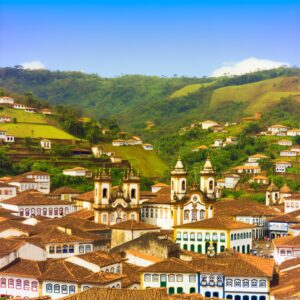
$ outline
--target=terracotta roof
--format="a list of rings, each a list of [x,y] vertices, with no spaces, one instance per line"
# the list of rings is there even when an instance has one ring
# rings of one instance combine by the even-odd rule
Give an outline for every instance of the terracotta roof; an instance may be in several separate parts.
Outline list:
[[[293,193],[291,196],[285,197],[285,200],[300,200],[300,193]]]
[[[273,218],[269,219],[269,222],[278,222],[295,223],[300,223],[300,210],[297,210],[292,212],[280,215]]]
[[[268,180],[268,177],[262,175],[259,175],[255,176],[251,179],[253,179],[260,180],[258,179],[263,180]]]
[[[130,254],[139,258],[150,261],[154,263],[156,263],[161,261],[163,260],[151,255],[145,254],[137,250],[133,249],[128,249],[124,251],[128,254]]]
[[[261,154],[253,154],[255,155],[251,155],[250,158],[268,158],[268,156]]]
[[[279,191],[279,188],[272,182],[267,189],[267,191]]]
[[[23,224],[23,223],[8,219],[0,219],[0,232],[7,231],[5,230],[15,229],[24,233],[25,234],[29,235],[34,233],[37,230],[33,226],[25,224]]]
[[[230,199],[225,199],[216,202],[214,206],[215,210],[214,215],[217,216],[254,216],[277,216],[281,213],[272,208],[256,202],[250,200]]]
[[[277,124],[269,126],[269,128],[286,128],[288,127],[280,124]]]
[[[161,182],[159,182],[153,185],[151,186],[156,187],[169,187],[169,185]]]
[[[183,228],[212,229],[226,229],[224,230],[238,229],[251,228],[255,227],[254,225],[250,224],[244,222],[236,221],[228,217],[214,217],[212,218],[211,218],[195,222],[174,226],[174,228]]]
[[[291,191],[291,190],[287,184],[283,184],[285,185],[281,187],[280,190],[281,193],[290,193]]]
[[[272,287],[271,288],[270,293],[271,295],[281,299],[283,298],[287,299],[291,299],[290,297],[298,295],[299,297],[300,289],[300,266],[299,268],[293,269],[285,272],[281,272],[279,275],[279,284]],[[292,299],[296,299],[298,298],[294,298]]]
[[[286,260],[279,265],[279,270],[282,271],[286,270],[287,269],[292,269],[297,268],[299,267],[300,269],[300,257],[296,257],[298,258],[290,259]]]
[[[259,169],[261,168],[257,166],[248,166],[243,165],[235,167],[232,169],[237,170],[249,170],[252,169],[250,170]]]
[[[33,190],[28,190],[19,194],[15,197],[5,200],[2,201],[2,203],[14,205],[20,205],[24,206],[29,205],[29,206],[46,205],[70,205],[73,203],[69,201],[65,201],[58,199],[53,199],[49,198],[44,194],[40,192]]]
[[[273,244],[277,247],[286,247],[284,246],[293,247],[300,247],[300,236],[284,236],[286,237],[277,238],[272,240]]]
[[[92,211],[85,208],[83,209],[81,209],[75,212],[68,214],[68,217],[79,218],[77,219],[93,220],[94,218],[94,213]]]
[[[74,196],[74,200],[85,201],[92,203],[94,202],[94,190],[87,192],[75,197]]]
[[[141,267],[136,265],[125,262],[122,265],[122,274],[127,276],[122,280],[122,288],[127,288],[136,283],[139,284],[140,284],[140,275],[139,271],[141,268]]]
[[[298,224],[289,226],[289,228],[293,229],[300,230],[300,223]]]
[[[172,257],[146,267],[142,268],[140,271],[144,273],[152,272],[165,273],[195,273],[197,272],[197,268],[191,265],[190,263],[177,258]]]
[[[5,238],[0,238],[0,258],[2,258],[5,256],[18,249],[23,245],[24,245],[24,242],[16,240],[7,239]]]
[[[166,289],[151,289],[151,288],[143,290],[133,289],[121,289],[99,288],[94,287],[85,291],[62,298],[60,300],[90,300],[94,299],[117,300],[115,299],[122,300],[148,300],[152,299],[159,300],[167,300],[172,299],[167,294]]]
[[[80,191],[76,189],[66,186],[58,188],[52,192],[50,193],[53,195],[71,194],[80,194]]]
[[[147,230],[160,229],[160,227],[153,225],[145,223],[145,222],[133,220],[128,220],[111,226],[112,229],[116,229],[131,230]]]
[[[120,254],[109,253],[105,251],[99,250],[98,251],[94,251],[89,253],[75,256],[77,257],[88,262],[98,265],[99,267],[103,267],[117,263],[120,263],[125,261],[126,259],[119,255]]]
[[[24,176],[31,175],[42,175],[46,176],[44,175],[50,176],[50,174],[46,172],[40,171],[29,171],[31,172],[27,172],[20,175],[26,175]]]

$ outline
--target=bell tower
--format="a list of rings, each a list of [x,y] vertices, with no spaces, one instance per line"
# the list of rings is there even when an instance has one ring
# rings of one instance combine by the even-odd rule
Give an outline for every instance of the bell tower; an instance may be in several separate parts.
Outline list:
[[[184,167],[180,157],[178,157],[176,164],[174,168],[171,172],[171,201],[181,200],[187,193],[187,178],[188,174]]]
[[[213,199],[215,198],[215,172],[213,169],[210,159],[210,157],[208,156],[202,170],[200,172],[200,190],[204,193],[205,193],[208,198]]]
[[[108,201],[110,197],[112,186],[112,180],[110,170],[104,169],[100,170],[102,171],[95,177],[94,188],[94,205],[108,205]]]
[[[131,205],[138,205],[140,200],[140,177],[138,172],[135,172],[131,167],[130,170],[126,170],[125,173],[123,180],[123,188],[124,196],[130,199],[131,201]]]

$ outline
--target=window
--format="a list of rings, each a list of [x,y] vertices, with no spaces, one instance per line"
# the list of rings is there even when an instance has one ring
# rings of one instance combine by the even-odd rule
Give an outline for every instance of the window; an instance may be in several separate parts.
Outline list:
[[[30,216],[30,209],[28,208],[26,209],[25,210],[25,216]]]
[[[84,253],[84,247],[85,246],[81,245],[79,247],[79,253]]]
[[[14,280],[12,279],[8,279],[8,288],[14,288]]]
[[[243,287],[249,287],[249,280],[245,279],[242,281]]]
[[[189,282],[196,282],[196,275],[192,274],[190,275],[189,276]]]
[[[107,198],[107,188],[103,188],[102,193],[102,198]]]
[[[202,233],[197,233],[197,239],[198,241],[202,241]]]
[[[189,220],[189,215],[190,211],[188,210],[184,210],[184,220]]]
[[[188,234],[189,233],[185,232],[183,234],[183,240],[186,241],[188,240]]]
[[[208,241],[210,240],[210,233],[207,233],[206,231],[205,236],[205,240]]]
[[[287,252],[287,256],[291,256],[292,255],[292,251],[291,250],[287,250],[286,254]]]
[[[212,190],[214,189],[214,184],[213,180],[210,180],[209,183],[209,189]]]
[[[234,286],[237,287],[241,287],[241,280],[237,279],[234,281]]]
[[[150,209],[146,208],[146,218],[150,217],[149,216],[149,210]]]
[[[259,287],[266,287],[266,280],[260,280],[259,283]]]
[[[29,290],[30,288],[30,284],[28,280],[25,280],[23,284],[24,291],[25,290]]]
[[[69,253],[74,253],[74,245],[69,245]]]
[[[117,266],[116,268],[116,272],[119,273],[120,273],[120,266]]]
[[[218,234],[214,232],[212,235],[212,237],[213,241],[217,241],[218,239]]]
[[[136,189],[131,189],[131,198],[135,199],[136,197]]]
[[[217,284],[218,286],[222,286],[223,281],[222,276],[217,276]]]
[[[48,283],[50,284],[46,284],[46,292],[48,293],[52,293],[52,287],[53,289],[52,284]]]
[[[221,233],[220,236],[220,240],[221,242],[225,242],[225,233]]]
[[[72,285],[70,286],[69,287],[69,294],[74,294],[75,292],[75,287],[76,286]]]
[[[64,215],[62,206],[60,209],[59,207],[59,215],[62,216]]]
[[[151,207],[150,212],[150,218],[153,218],[153,209]]]
[[[107,214],[103,214],[102,217],[102,219],[103,223],[107,223]]]
[[[16,289],[21,289],[22,287],[22,281],[19,279],[17,279],[16,282]],[[24,283],[24,290],[25,288],[25,281]]]
[[[151,280],[151,274],[145,274],[144,277],[144,281],[146,282],[150,282]]]
[[[87,290],[91,287],[88,286],[84,286],[83,289],[83,291]]]
[[[91,245],[86,245],[85,249],[86,253],[91,252]]]
[[[280,255],[283,256],[287,255],[286,254],[286,251],[283,249],[280,250]]]
[[[54,211],[54,215],[57,216],[58,216],[58,208],[55,208]]]
[[[226,279],[226,286],[228,287],[232,287],[233,281],[232,279]]]
[[[177,240],[181,240],[181,232],[177,232],[176,237]]]
[[[43,208],[43,215],[46,216],[47,214],[47,208]]]
[[[191,287],[189,291],[191,293],[189,294],[196,293],[196,288],[192,287]]]
[[[159,276],[157,274],[153,274],[152,277],[152,281],[154,282],[158,282],[159,280]]]
[[[195,241],[195,233],[193,232],[191,233],[190,234],[190,239],[191,241]]]
[[[6,279],[5,278],[1,278],[1,288],[6,288]]]
[[[175,275],[171,274],[169,275],[168,276],[168,281],[170,282],[174,282],[175,280]]]
[[[51,208],[49,208],[49,215],[52,216],[53,214],[53,209]]]
[[[67,285],[62,285],[61,290],[62,294],[67,294],[68,293],[68,289]]]
[[[56,253],[61,253],[62,251],[61,246],[57,246],[56,249]]]
[[[54,293],[60,293],[60,285],[59,284],[55,284],[54,287]]]
[[[257,287],[258,285],[258,283],[256,279],[252,279],[254,280],[251,280],[251,287]]]
[[[183,292],[183,288],[182,287],[178,287],[177,290],[177,294],[182,294]]]
[[[41,208],[37,208],[37,215],[40,216],[41,214]]]
[[[174,287],[170,287],[169,290],[169,294],[174,294],[175,292],[175,291]]]
[[[31,290],[33,291],[37,291],[38,289],[38,285],[37,281],[33,281],[31,284]]]
[[[183,280],[183,275],[180,274],[176,276],[177,283],[178,282],[182,282]]]
[[[20,216],[24,216],[24,209],[20,209]]]
[[[110,272],[113,273],[114,273],[114,267],[111,267]]]
[[[186,183],[184,179],[181,184],[182,191],[185,191],[186,189]]]

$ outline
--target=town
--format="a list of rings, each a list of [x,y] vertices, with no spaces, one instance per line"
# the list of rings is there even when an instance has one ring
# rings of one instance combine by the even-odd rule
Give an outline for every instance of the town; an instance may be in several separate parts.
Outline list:
[[[128,163],[120,167],[124,170],[120,180],[115,180],[113,169],[120,166],[113,164],[92,169],[77,167],[61,169],[61,175],[70,178],[83,178],[90,183],[91,189],[84,192],[73,186],[61,186],[53,189],[51,174],[45,171],[34,170],[16,175],[5,174],[0,179],[0,236],[1,240],[0,281],[0,296],[5,297],[44,299],[76,299],[72,296],[79,295],[88,299],[94,295],[105,298],[106,293],[114,293],[116,298],[126,294],[143,299],[176,299],[182,295],[200,297],[194,299],[215,298],[241,300],[289,299],[300,294],[300,191],[293,189],[286,183],[277,186],[261,163],[270,157],[260,153],[250,155],[244,163],[222,173],[216,172],[208,151],[203,164],[194,180],[190,181],[189,170],[179,155],[169,172],[167,181],[153,183],[149,189],[141,189],[141,174]],[[293,174],[289,170],[299,164],[300,147],[299,143],[300,130],[277,124],[269,126],[256,136],[271,137],[279,147],[278,154],[271,162],[272,174],[289,175],[298,180],[297,173]],[[220,124],[208,119],[179,131],[179,136],[197,127],[212,133],[221,132],[228,137],[216,139],[212,145],[204,145],[191,149],[191,153],[223,148],[238,143],[238,136],[230,136],[230,127],[237,124]],[[127,140],[128,133],[120,133],[125,138],[111,141],[113,147],[123,147],[144,146],[144,152],[149,150],[137,135]],[[80,152],[81,157],[96,157],[111,156],[98,144],[91,146],[88,153]],[[24,105],[15,106],[13,98],[5,97],[0,98],[1,106],[11,105],[15,109],[27,109]],[[58,141],[54,139],[40,139],[41,146],[48,150]],[[248,190],[248,198],[226,197],[242,189]],[[15,143],[13,136],[3,131],[4,143]],[[265,201],[259,202],[250,199],[258,193],[263,193]],[[10,117],[0,116],[2,122],[9,122]],[[27,113],[36,113],[33,108]],[[253,118],[259,120],[257,113]],[[123,162],[120,156],[118,163]]]

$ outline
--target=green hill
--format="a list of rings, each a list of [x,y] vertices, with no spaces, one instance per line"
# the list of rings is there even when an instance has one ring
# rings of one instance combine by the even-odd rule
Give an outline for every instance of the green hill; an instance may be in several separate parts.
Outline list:
[[[211,83],[195,84],[190,84],[183,87],[177,90],[170,95],[170,98],[173,99],[174,99],[187,96],[188,95],[197,92],[202,87],[206,87],[214,83],[212,81]]]
[[[110,143],[101,144],[106,152],[115,152],[117,156],[121,156],[124,160],[128,160],[132,165],[135,169],[139,169],[142,175],[148,177],[162,177],[167,169],[167,166],[157,154],[155,151],[148,151],[143,149],[141,145],[131,146],[127,146],[115,147]]]

